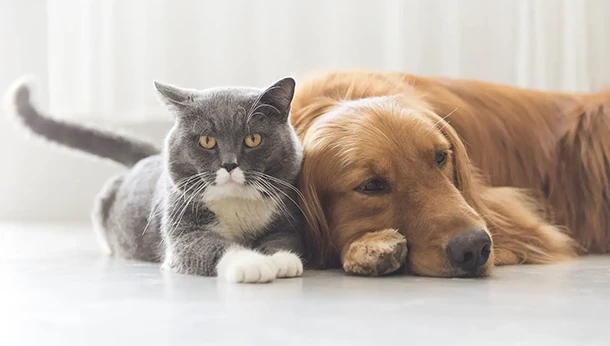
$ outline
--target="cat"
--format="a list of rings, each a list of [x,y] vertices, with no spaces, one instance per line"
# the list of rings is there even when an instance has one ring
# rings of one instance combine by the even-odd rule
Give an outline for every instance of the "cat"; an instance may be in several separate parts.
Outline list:
[[[213,88],[202,90],[186,89],[158,82],[154,83],[159,98],[174,118],[174,124],[166,138],[161,152],[151,144],[110,132],[57,120],[38,111],[31,101],[31,88],[27,81],[17,81],[8,97],[12,114],[34,133],[52,142],[123,164],[131,169],[109,180],[97,197],[91,217],[108,254],[120,257],[162,263],[162,267],[177,273],[219,277],[237,283],[268,282],[278,278],[301,276],[304,267],[300,258],[303,249],[302,224],[304,217],[298,205],[299,192],[294,186],[301,167],[303,152],[298,138],[288,119],[296,82],[288,76],[265,89],[242,87]]]

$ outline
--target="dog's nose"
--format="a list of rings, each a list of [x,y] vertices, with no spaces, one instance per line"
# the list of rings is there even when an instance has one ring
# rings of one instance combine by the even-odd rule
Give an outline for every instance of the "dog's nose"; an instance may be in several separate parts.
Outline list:
[[[449,261],[454,267],[459,268],[469,273],[476,273],[476,271],[488,261],[491,249],[491,239],[485,230],[480,229],[465,232],[454,236],[449,242],[447,246],[446,251]]]
[[[221,167],[226,169],[229,173],[230,172],[237,167],[238,167],[238,164],[236,163],[224,163],[226,164],[222,164]]]

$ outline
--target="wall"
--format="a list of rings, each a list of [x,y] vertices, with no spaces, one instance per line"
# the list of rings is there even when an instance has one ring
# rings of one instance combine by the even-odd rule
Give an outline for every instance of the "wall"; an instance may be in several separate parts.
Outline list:
[[[3,109],[0,119],[0,197],[0,220],[23,221],[87,221],[94,197],[105,180],[112,175],[122,171],[121,167],[62,149],[34,139],[6,117]],[[46,86],[47,67],[45,59],[39,59],[47,54],[45,22],[46,18],[46,7],[42,1],[34,0],[15,1],[9,0],[0,0],[0,33],[14,33],[10,35],[2,35],[0,41],[1,63],[12,68],[0,68],[0,92],[6,90],[13,80],[26,73],[32,73],[39,77],[42,86]],[[122,124],[121,129],[150,139],[160,144],[163,135],[169,127],[169,122],[157,121],[144,124]],[[46,93],[42,92],[36,95],[43,106],[48,104]],[[28,49],[22,49],[22,45],[28,45]],[[27,21],[18,20],[27,17]],[[37,27],[30,24],[37,23]]]
[[[189,87],[206,87],[229,84],[262,86],[286,74],[301,75],[313,70],[338,68],[392,70],[483,79],[531,87],[571,90],[597,90],[610,80],[610,24],[610,0],[380,0],[376,1],[330,0],[289,1],[279,0],[0,0],[0,93],[14,80],[26,72],[40,76],[42,89],[37,98],[59,116],[71,116],[78,121],[114,126],[160,143],[169,125],[154,96],[152,78]],[[87,221],[94,196],[108,177],[119,172],[122,168],[54,147],[30,138],[0,115],[0,220],[57,221]]]

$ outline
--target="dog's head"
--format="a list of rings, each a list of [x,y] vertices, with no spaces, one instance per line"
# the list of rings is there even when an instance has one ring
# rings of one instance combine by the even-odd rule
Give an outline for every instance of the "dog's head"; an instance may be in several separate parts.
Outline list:
[[[484,221],[477,209],[477,177],[471,165],[462,142],[450,124],[432,111],[422,100],[401,96],[385,96],[338,103],[311,125],[304,137],[305,158],[300,184],[304,197],[305,211],[310,221],[306,235],[311,263],[315,266],[328,266],[337,261],[337,256],[351,240],[366,232],[391,228],[397,229],[406,237],[408,246],[407,266],[410,272],[420,275],[449,277],[456,276],[487,276],[493,268],[493,256],[491,238]]]

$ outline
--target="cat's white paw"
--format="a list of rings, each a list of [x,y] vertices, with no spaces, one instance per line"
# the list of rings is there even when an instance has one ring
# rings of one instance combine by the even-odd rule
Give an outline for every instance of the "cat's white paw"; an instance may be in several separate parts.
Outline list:
[[[271,258],[277,268],[277,278],[284,278],[297,277],[302,275],[303,271],[303,265],[301,259],[296,255],[292,253],[285,251],[280,251],[271,256]]]
[[[262,254],[251,250],[240,248],[235,248],[227,251],[220,260],[217,266],[218,277],[230,282],[239,283],[262,283],[269,282],[275,279],[278,271],[274,261],[268,256]]]

